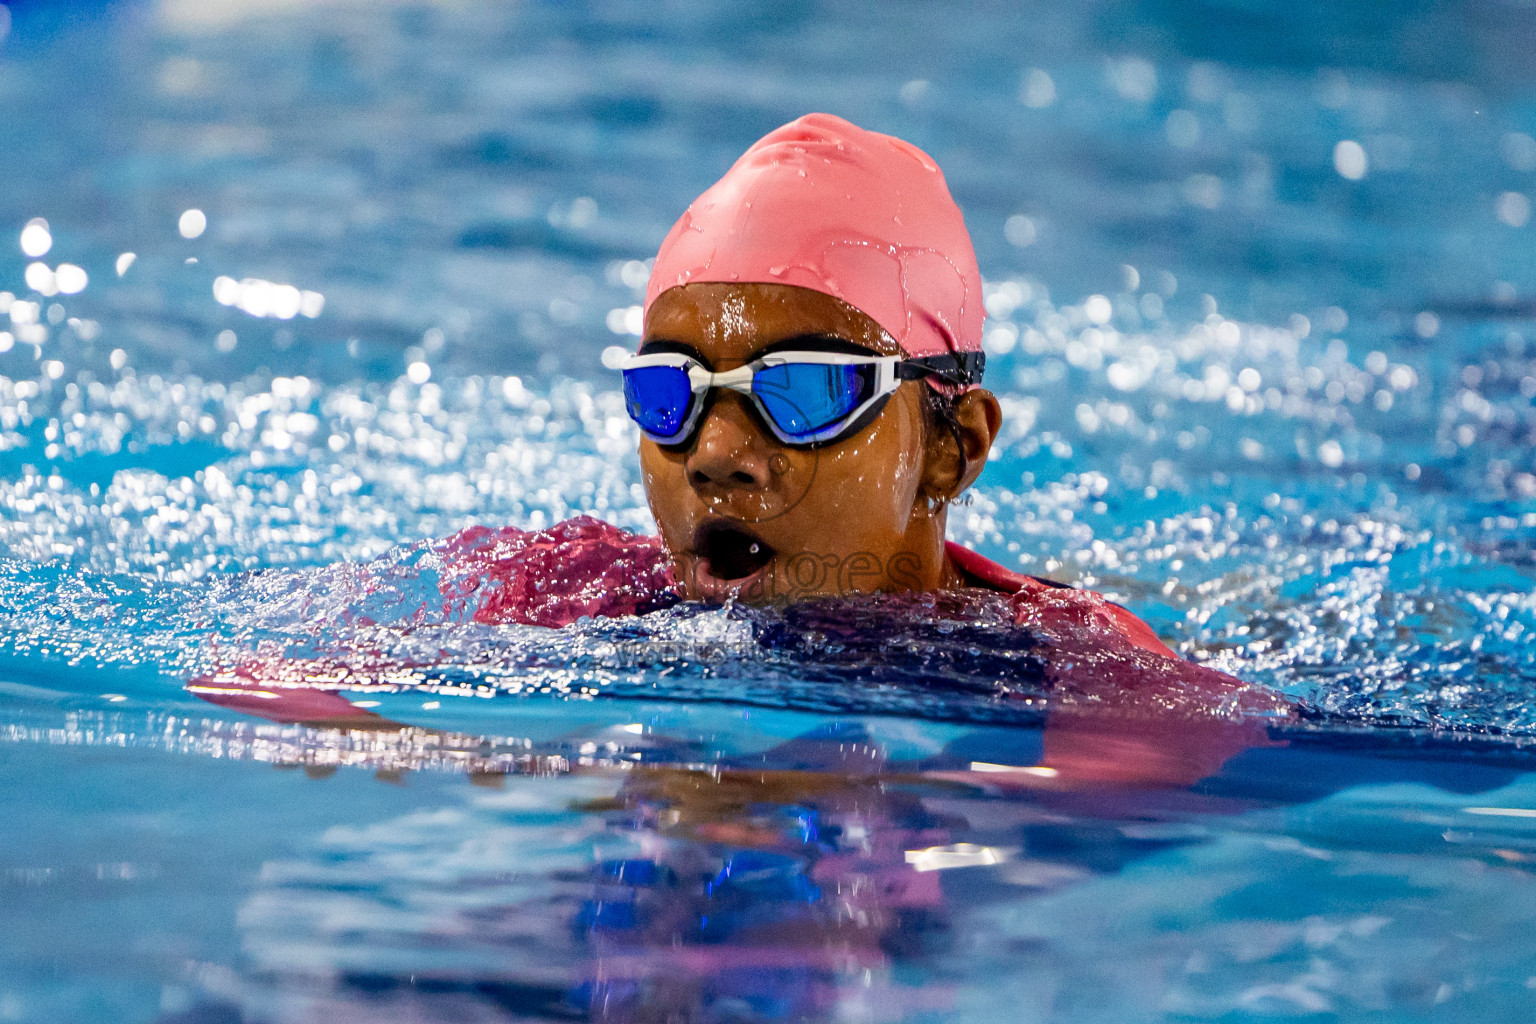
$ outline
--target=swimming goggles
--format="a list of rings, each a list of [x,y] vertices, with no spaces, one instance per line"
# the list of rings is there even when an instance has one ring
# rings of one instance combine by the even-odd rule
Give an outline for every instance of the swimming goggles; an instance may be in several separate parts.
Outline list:
[[[793,447],[812,447],[831,443],[858,432],[874,418],[902,381],[938,377],[960,387],[980,380],[985,358],[981,352],[952,353],[922,358],[871,355],[865,350],[855,352],[799,349],[768,350],[742,367],[715,373],[696,354],[677,348],[629,356],[617,365],[622,372],[627,411],[647,438],[668,447],[688,444],[716,389],[729,389],[745,396],[769,431],[782,444]]]

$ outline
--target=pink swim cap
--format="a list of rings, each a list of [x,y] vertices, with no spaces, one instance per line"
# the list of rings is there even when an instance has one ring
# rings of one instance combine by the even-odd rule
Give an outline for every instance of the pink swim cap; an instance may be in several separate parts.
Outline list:
[[[811,113],[773,131],[749,148],[720,180],[690,205],[661,245],[648,285],[644,311],[668,288],[689,283],[776,283],[805,287],[842,299],[875,320],[911,358],[981,350],[983,315],[981,278],[969,234],[937,164],[920,149],[898,138],[865,130],[831,114]]]

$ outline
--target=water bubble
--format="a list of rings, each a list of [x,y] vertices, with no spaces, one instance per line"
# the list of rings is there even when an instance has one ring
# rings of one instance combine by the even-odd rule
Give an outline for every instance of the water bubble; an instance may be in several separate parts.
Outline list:
[[[1155,96],[1157,89],[1157,74],[1154,65],[1148,60],[1138,57],[1108,60],[1106,71],[1110,84],[1121,97],[1137,103],[1147,103]]]
[[[40,262],[33,262],[28,265],[24,273],[24,280],[30,289],[45,296],[57,295],[58,289],[55,272],[44,263]]]
[[[253,317],[266,318],[271,312],[274,285],[266,281],[248,279],[241,282],[238,303],[239,307]]]
[[[1022,287],[1017,281],[1004,281],[996,284],[988,283],[984,286],[983,304],[988,316],[997,319],[1008,319],[1024,300],[1024,292]]]
[[[1017,327],[1009,323],[1004,323],[996,326],[987,331],[984,337],[983,347],[989,355],[1005,355],[1012,351],[1017,344],[1019,335]]]
[[[1502,137],[1500,145],[1501,154],[1508,165],[1513,169],[1526,172],[1536,170],[1536,140],[1529,135],[1521,132],[1509,132]]]
[[[64,262],[55,269],[55,282],[60,293],[68,295],[78,293],[84,290],[88,283],[88,276],[84,270],[78,266]]]
[[[1113,315],[1113,307],[1109,299],[1103,295],[1096,294],[1088,297],[1084,304],[1084,314],[1091,323],[1102,325],[1109,323]]]
[[[565,219],[565,225],[574,229],[583,229],[589,227],[596,222],[598,215],[598,204],[592,197],[581,196],[572,201]]]
[[[25,225],[20,236],[20,245],[22,253],[31,258],[41,257],[51,249],[53,241],[47,221],[41,218],[34,218]]]
[[[646,286],[650,273],[650,266],[646,261],[636,260],[626,260],[620,266],[618,274],[621,283],[632,290],[643,290]]]
[[[279,319],[286,320],[292,319],[299,314],[302,302],[302,296],[300,290],[290,285],[277,285],[272,288],[270,297],[271,315]]]
[[[1531,204],[1527,196],[1519,192],[1507,191],[1500,194],[1495,201],[1495,212],[1498,220],[1511,227],[1523,227],[1530,218]]]
[[[181,236],[186,239],[196,239],[203,234],[207,226],[207,219],[202,210],[193,208],[183,212],[178,221],[178,230]]]
[[[612,334],[627,335],[638,337],[643,334],[643,307],[639,305],[610,309],[604,322]]]
[[[1349,180],[1361,180],[1367,175],[1369,163],[1366,152],[1361,144],[1353,140],[1346,139],[1336,143],[1333,154],[1333,163],[1338,174]]]
[[[1040,109],[1051,106],[1057,98],[1055,85],[1050,75],[1042,69],[1032,68],[1024,75],[1019,94],[1020,102],[1033,109]]]
[[[1027,247],[1035,243],[1038,238],[1036,225],[1032,219],[1022,214],[1016,214],[1007,218],[1004,225],[1004,234],[1006,239],[1010,244],[1020,248]]]

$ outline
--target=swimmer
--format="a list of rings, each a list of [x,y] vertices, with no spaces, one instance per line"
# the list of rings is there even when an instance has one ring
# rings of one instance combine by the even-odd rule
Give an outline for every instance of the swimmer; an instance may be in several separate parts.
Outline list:
[[[762,137],[681,216],[660,247],[646,291],[643,336],[637,352],[619,362],[627,408],[641,430],[638,458],[660,541],[631,537],[594,520],[573,520],[536,537],[517,531],[472,531],[453,544],[456,559],[475,567],[462,594],[478,620],[561,625],[583,614],[621,614],[652,608],[660,592],[687,600],[768,604],[873,592],[925,592],[979,588],[1013,596],[1019,623],[1050,631],[1092,630],[1103,640],[1165,658],[1176,657],[1141,619],[1095,595],[1011,571],[945,538],[948,507],[978,479],[1003,421],[998,399],[984,387],[982,280],[962,216],[935,161],[913,145],[826,114],[809,114]],[[591,543],[608,555],[586,558]]]
[[[908,143],[825,114],[809,114],[766,135],[686,210],[661,245],[648,285],[639,351],[616,361],[629,413],[638,425],[643,484],[660,536],[638,536],[584,515],[540,531],[476,526],[435,545],[445,621],[565,626],[583,617],[642,614],[683,600],[772,604],[876,594],[991,596],[1032,636],[1032,672],[1056,690],[1053,702],[1097,701],[1131,690],[1195,712],[1289,714],[1285,702],[1219,672],[1182,660],[1136,615],[1094,593],[1007,569],[945,538],[948,509],[979,477],[1003,422],[999,402],[983,385],[982,282],[964,220],[932,158]],[[246,688],[272,681],[283,693],[290,672],[315,679],[314,663],[250,662],[202,685],[234,707]],[[371,676],[355,650],[335,672],[338,688]],[[287,715],[291,721],[327,720],[353,711],[302,707]],[[363,592],[389,584],[364,565],[356,581]],[[421,625],[439,614],[412,606],[410,624]]]

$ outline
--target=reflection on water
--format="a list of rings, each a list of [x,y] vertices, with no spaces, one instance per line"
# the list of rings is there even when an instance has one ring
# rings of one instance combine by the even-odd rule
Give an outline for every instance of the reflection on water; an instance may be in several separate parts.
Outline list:
[[[239,918],[254,966],[241,988],[241,1004],[285,1003],[289,1019],[318,1019],[365,1000],[371,1019],[445,1020],[499,1014],[607,1020],[908,1020],[957,1012],[975,987],[977,954],[988,972],[1011,973],[1011,958],[975,948],[975,923],[1011,906],[1021,911],[1170,852],[1231,840],[1232,822],[1362,785],[1418,784],[1473,796],[1515,783],[1533,762],[1503,744],[1441,749],[1409,734],[1406,750],[1386,736],[1314,732],[1260,704],[1238,712],[1225,692],[1186,692],[1176,706],[1154,694],[1108,690],[1086,704],[1078,693],[1048,687],[1027,698],[1036,727],[954,727],[949,737],[896,729],[893,757],[877,723],[830,722],[763,750],[739,750],[745,736],[674,733],[639,720],[540,741],[403,725],[384,716],[385,699],[418,715],[442,706],[413,686],[398,694],[338,692],[312,678],[306,687],[276,686],[270,673],[190,685],[203,700],[310,727],[235,727],[240,734],[269,733],[267,744],[223,748],[325,778],[339,763],[374,767],[380,780],[400,785],[411,770],[464,772],[480,794],[366,829],[328,829],[309,857],[268,864]],[[1482,825],[1489,818],[1520,822],[1522,808],[1464,805],[1457,857],[1523,871],[1530,842]],[[1226,994],[1172,985],[1163,996],[1210,1005],[1332,1007],[1341,994],[1324,974],[1297,986],[1255,984]],[[1376,908],[1341,925],[1309,924],[1351,957],[1393,921]],[[840,604],[809,609],[809,622],[837,638]],[[1007,656],[950,623],[974,658]],[[1036,956],[1050,944],[1037,939],[1010,942],[1017,957]],[[1285,835],[1307,857],[1335,856]],[[520,812],[518,826],[495,824],[499,812]],[[871,649],[844,664],[872,667]]]
[[[444,770],[471,785],[434,786],[430,801],[358,824],[347,810],[263,863],[238,913],[242,966],[181,979],[171,1020],[868,1020],[995,1019],[1152,1020],[1151,1004],[1207,1014],[1431,1007],[1444,1002],[1445,951],[1412,939],[1427,917],[1466,913],[1467,944],[1504,951],[1479,963],[1461,997],[1480,1007],[1529,1005],[1515,950],[1531,951],[1519,917],[1535,899],[1536,834],[1528,824],[1530,756],[1508,747],[1336,733],[1138,705],[1045,711],[1042,727],[938,727],[878,719],[808,722],[700,705],[591,705],[598,720],[560,736],[561,717],[529,711],[542,735],[487,735],[399,723],[337,700],[344,714],[314,727],[80,715],[46,742],[97,744],[149,740],[209,757],[255,758],[302,772],[319,787],[341,785],[337,765],[371,766],[386,789],[417,786]],[[1149,891],[1132,880],[1148,870],[1182,882]],[[427,718],[419,691],[396,705]],[[751,746],[780,729],[792,735],[768,748]],[[1362,990],[1345,979],[1363,969],[1372,980]]]
[[[61,775],[63,808],[87,785],[125,805],[121,837],[14,864],[0,881],[26,921],[72,891],[146,910],[176,906],[194,885],[231,909],[230,939],[200,950],[181,939],[146,939],[137,955],[157,982],[160,1022],[371,1020],[1156,1020],[1160,1014],[1420,1012],[1457,999],[1456,1020],[1530,1007],[1528,913],[1536,908],[1533,761],[1520,745],[1406,731],[1344,730],[1192,700],[1178,706],[1128,693],[1095,702],[1042,690],[1015,725],[946,724],[912,717],[832,717],[714,703],[500,697],[426,682],[349,690],[316,678],[303,688],[274,676],[198,680],[174,713],[90,709],[91,698],[41,687],[8,686],[11,713],[0,754],[36,779],[58,750],[74,765],[89,751],[115,751],[95,773]],[[40,842],[41,804],[20,804],[20,847],[0,841],[8,859]],[[228,776],[226,765],[265,762],[280,771]],[[198,800],[215,783],[237,803]],[[218,916],[187,934],[218,932]],[[133,803],[155,809],[134,823]]]
[[[1183,651],[1336,712],[1479,730],[1529,731],[1536,370],[1528,205],[1536,146],[1505,47],[1532,15],[1500,2],[1348,18],[1305,4],[1234,25],[1160,3],[1033,10],[1028,18],[796,7],[763,17],[688,6],[583,13],[518,5],[218,4],[21,5],[0,53],[1,175],[14,243],[0,250],[0,541],[15,562],[0,568],[1,657],[16,665],[102,663],[185,677],[208,669],[214,654],[271,639],[265,604],[335,611],[315,594],[347,575],[338,560],[424,558],[401,541],[440,539],[474,523],[545,527],[578,512],[649,530],[633,456],[636,434],[600,361],[605,346],[632,344],[645,263],[673,215],[759,132],[817,105],[911,137],[939,157],[965,209],[986,271],[988,381],[1004,402],[1005,431],[971,505],[954,510],[950,533],[1009,566],[1087,583],[1132,606]],[[1324,38],[1295,28],[1312,16],[1334,27]],[[1260,23],[1293,42],[1278,53]]]

